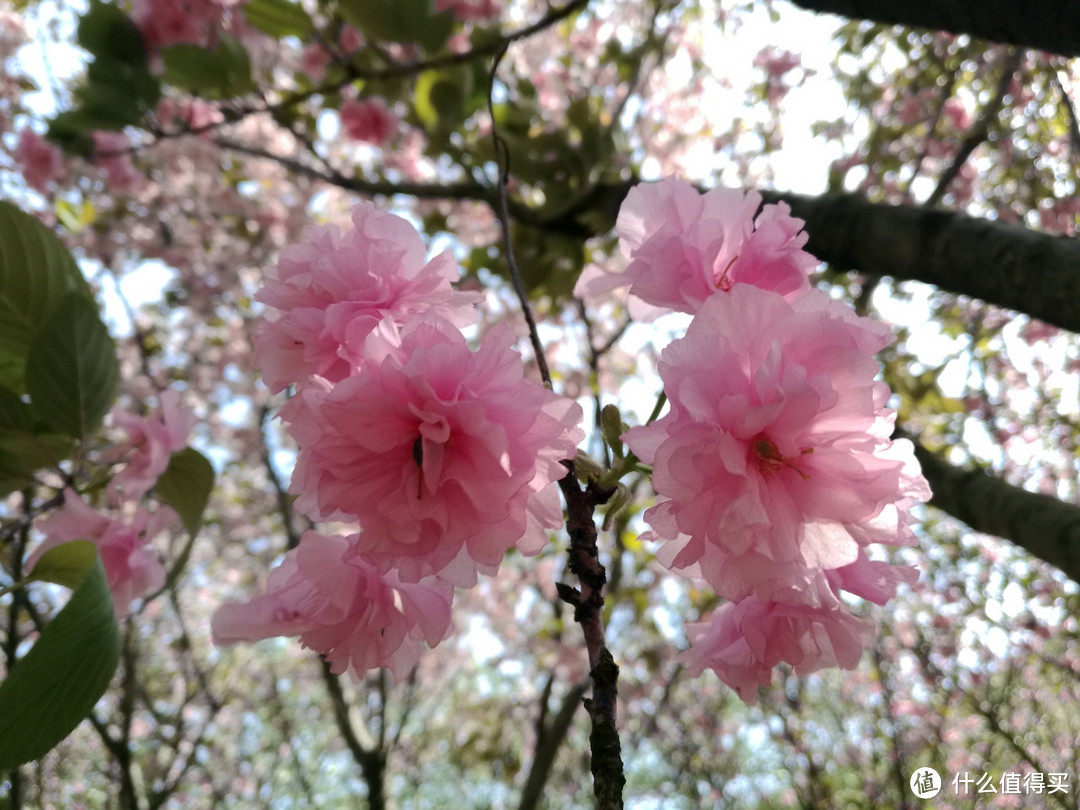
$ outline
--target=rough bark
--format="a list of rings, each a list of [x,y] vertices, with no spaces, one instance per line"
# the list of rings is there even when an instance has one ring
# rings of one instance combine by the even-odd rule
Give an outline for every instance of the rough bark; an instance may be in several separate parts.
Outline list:
[[[916,441],[916,455],[933,492],[930,503],[962,521],[976,531],[1006,539],[1020,546],[1033,555],[1056,567],[1073,580],[1080,583],[1080,508],[1052,497],[1028,491],[1010,484],[979,469],[970,469],[954,466],[923,447]]]
[[[836,14],[844,17],[966,34],[981,39],[1033,48],[1067,56],[1080,56],[1080,15],[1075,0],[922,0],[791,0],[797,5],[808,10]]]
[[[564,461],[569,473],[558,482],[567,504],[567,530],[571,543],[568,569],[578,577],[580,588],[575,588],[564,583],[556,583],[560,599],[575,607],[575,620],[581,625],[587,646],[593,694],[583,702],[591,720],[590,746],[594,793],[596,810],[622,810],[625,779],[616,715],[618,667],[605,643],[602,615],[604,602],[603,589],[606,583],[606,571],[599,559],[596,527],[592,517],[596,506],[607,501],[613,493],[591,482],[583,489],[575,478],[573,462]]]
[[[826,195],[815,197],[768,191],[762,193],[767,202],[786,201],[796,216],[806,220],[807,251],[839,270],[855,270],[871,276],[889,276],[899,280],[915,280],[1016,310],[1065,329],[1080,333],[1080,308],[1069,305],[1080,295],[1080,240],[1036,232],[1020,226],[986,220],[962,214],[901,205],[874,204],[857,195]]]

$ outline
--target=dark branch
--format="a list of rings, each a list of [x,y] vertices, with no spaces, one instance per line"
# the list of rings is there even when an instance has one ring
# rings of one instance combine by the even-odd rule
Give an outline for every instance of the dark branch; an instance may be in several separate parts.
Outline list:
[[[795,4],[809,10],[836,14],[844,17],[966,34],[980,39],[1017,45],[1069,56],[1080,56],[1080,17],[1074,0],[953,0],[792,0]]]
[[[1019,68],[1022,61],[1022,52],[1013,50],[1006,55],[995,95],[983,108],[975,125],[965,136],[957,153],[941,176],[933,192],[925,203],[926,207],[933,208],[941,201],[953,180],[958,176],[963,166],[976,148],[986,141],[1002,110],[1014,75]]]
[[[591,766],[597,810],[622,810],[622,791],[625,781],[616,717],[618,667],[605,643],[602,614],[604,601],[603,590],[606,580],[606,572],[599,558],[597,543],[597,530],[592,517],[596,506],[608,501],[614,490],[604,490],[592,482],[583,489],[578,483],[572,462],[562,462],[568,467],[568,474],[558,482],[567,504],[567,529],[571,542],[568,568],[579,579],[580,591],[561,583],[559,596],[574,607],[576,621],[581,625],[588,652],[593,696],[584,702],[592,722],[590,738]]]
[[[967,469],[955,466],[922,447],[916,440],[915,453],[933,493],[930,503],[962,521],[976,531],[1009,540],[1035,556],[1056,567],[1076,582],[1080,582],[1080,508],[1049,496],[1031,492],[1010,484],[979,469]]]
[[[954,293],[963,294],[1030,315],[1070,331],[1080,332],[1080,310],[1062,304],[1075,299],[1080,286],[1080,241],[1041,233],[1020,226],[981,219],[957,213],[893,205],[871,203],[856,195],[828,195],[813,197],[767,191],[762,193],[767,202],[786,201],[795,216],[806,220],[807,250],[837,270],[856,270],[868,276],[921,281]]]

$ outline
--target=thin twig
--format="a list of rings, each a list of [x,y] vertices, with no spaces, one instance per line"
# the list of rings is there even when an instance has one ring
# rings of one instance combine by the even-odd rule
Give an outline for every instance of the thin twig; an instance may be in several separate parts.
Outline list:
[[[528,327],[530,339],[542,379],[546,388],[552,389],[552,382],[543,347],[514,254],[510,234],[510,217],[507,199],[507,188],[509,180],[510,160],[509,150],[506,143],[498,133],[494,111],[494,89],[499,65],[506,52],[505,44],[495,55],[491,70],[488,97],[488,108],[491,120],[491,131],[495,154],[499,169],[497,204],[493,208],[501,227],[505,258],[509,269],[513,286],[520,303]]]
[[[979,120],[964,139],[959,150],[950,164],[942,174],[935,189],[923,205],[928,208],[933,208],[940,202],[952,182],[959,174],[960,170],[977,147],[987,140],[991,128],[1001,113],[1013,76],[1022,63],[1023,53],[1017,49],[1010,49],[1005,56],[1001,75],[995,95],[986,105],[980,113]]]

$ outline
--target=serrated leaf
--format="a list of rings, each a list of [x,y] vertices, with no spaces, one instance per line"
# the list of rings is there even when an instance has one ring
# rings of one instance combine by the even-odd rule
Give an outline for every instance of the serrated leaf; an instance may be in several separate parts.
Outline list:
[[[252,0],[243,7],[243,13],[249,23],[257,30],[276,38],[292,35],[304,39],[308,38],[314,30],[313,22],[305,10],[299,5],[288,0]]]
[[[35,218],[24,213],[7,202],[0,202],[0,350],[7,362],[22,365],[32,338],[65,296],[74,291],[90,297],[90,291],[72,256],[52,231]]]
[[[202,518],[214,484],[214,472],[211,464],[202,454],[193,448],[189,447],[173,454],[168,467],[155,484],[155,493],[166,503],[176,510],[188,532],[192,535],[196,534],[201,526]]]
[[[93,561],[67,604],[45,629],[27,654],[11,668],[0,688],[0,772],[41,757],[66,737],[87,715],[108,686],[119,660],[121,647],[120,634],[104,569],[94,545],[88,541],[75,541],[93,549]]]
[[[54,428],[77,439],[83,439],[95,432],[114,401],[119,375],[115,344],[101,320],[93,300],[76,293],[69,293],[38,332],[27,353],[26,384],[35,414]]]

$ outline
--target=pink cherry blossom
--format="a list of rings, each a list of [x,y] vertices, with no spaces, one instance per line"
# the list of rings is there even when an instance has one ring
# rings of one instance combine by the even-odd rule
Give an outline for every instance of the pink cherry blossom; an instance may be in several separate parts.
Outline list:
[[[114,503],[123,500],[136,500],[150,490],[169,465],[171,455],[187,446],[189,434],[196,421],[193,413],[181,405],[179,393],[171,390],[161,393],[159,412],[147,418],[120,411],[113,411],[112,423],[127,433],[127,439],[115,452],[128,455],[126,467],[117,474],[109,484],[108,492]]]
[[[331,59],[331,54],[320,40],[307,44],[301,51],[301,68],[310,79],[321,80]]]
[[[942,113],[955,130],[962,131],[966,130],[971,124],[973,120],[973,115],[961,99],[954,97],[950,97],[944,103],[942,107]]]
[[[94,147],[94,163],[102,169],[105,175],[106,184],[110,192],[124,194],[131,193],[143,185],[146,178],[134,165],[128,152],[131,143],[123,132],[98,131],[93,133]]]
[[[352,99],[343,102],[339,111],[342,127],[349,138],[370,143],[377,146],[381,146],[391,139],[397,130],[398,120],[387,108],[382,98],[371,98],[358,100]]]
[[[458,279],[458,269],[450,253],[442,253],[425,264],[426,247],[413,226],[404,219],[378,210],[371,202],[362,201],[353,210],[352,219],[355,229],[343,234],[335,225],[308,228],[305,242],[283,249],[278,263],[276,277],[270,277],[255,299],[278,312],[269,314],[255,334],[255,362],[262,372],[264,382],[276,393],[292,383],[304,383],[314,374],[335,383],[354,372],[362,363],[365,340],[384,319],[399,325],[425,313],[435,313],[461,327],[476,321],[473,305],[480,298],[474,293],[456,292],[450,284]]]
[[[299,635],[302,645],[324,655],[333,672],[360,675],[372,668],[387,667],[399,680],[415,666],[425,641],[432,648],[449,634],[452,587],[433,578],[414,584],[401,583],[393,574],[382,575],[359,551],[361,536],[328,536],[309,531],[304,534],[297,548],[287,553],[281,565],[270,572],[265,593],[243,604],[223,605],[212,618],[214,644],[224,645],[279,636]]]
[[[856,668],[862,653],[873,634],[873,625],[850,615],[845,608],[811,608],[803,605],[761,601],[752,596],[740,602],[725,605],[714,612],[707,623],[689,623],[685,628],[692,646],[676,658],[687,665],[687,673],[694,678],[708,667],[748,705],[756,704],[758,687],[770,684],[773,668],[781,662],[789,663],[797,675],[805,675],[823,668],[836,666],[850,670]]]
[[[201,99],[195,98],[188,98],[176,99],[166,97],[161,99],[156,110],[156,115],[159,122],[163,126],[177,122],[184,130],[199,131],[206,129],[224,120],[223,115],[217,107]]]
[[[21,131],[13,156],[16,162],[21,166],[24,178],[28,186],[43,194],[47,191],[49,184],[57,180],[63,171],[64,159],[62,152],[55,146],[46,141],[31,129],[27,128]]]
[[[729,291],[736,283],[749,284],[793,297],[810,288],[808,277],[818,262],[801,248],[808,238],[801,231],[802,221],[791,217],[787,204],[766,205],[754,221],[762,199],[757,192],[718,188],[701,195],[691,184],[674,178],[655,183],[637,185],[630,191],[619,212],[616,226],[622,252],[630,262],[622,273],[609,273],[596,266],[579,278],[574,295],[591,299],[628,284],[630,294],[653,306],[692,313],[712,294]]]
[[[151,539],[177,520],[174,510],[165,508],[153,514],[139,508],[131,520],[114,519],[98,512],[85,503],[77,493],[69,488],[64,490],[64,504],[36,526],[46,537],[27,560],[27,570],[31,572],[35,564],[46,551],[64,543],[76,540],[90,540],[97,546],[104,568],[118,618],[127,617],[133,600],[157,590],[165,584],[166,572],[156,556],[147,546]]]
[[[437,12],[452,11],[458,19],[464,22],[492,19],[499,17],[502,13],[503,3],[499,0],[436,0],[436,8]]]
[[[738,283],[727,295],[714,296],[703,304],[684,336],[663,351],[658,368],[672,409],[664,418],[625,433],[626,442],[639,458],[653,465],[652,481],[659,500],[644,516],[652,529],[644,536],[664,542],[657,557],[670,568],[703,577],[721,596],[736,602],[753,593],[763,600],[788,587],[809,589],[818,572],[855,563],[861,542],[914,543],[914,536],[901,510],[930,496],[908,442],[890,442],[894,414],[885,407],[889,388],[874,379],[879,367],[872,354],[891,342],[888,327],[861,317],[815,289],[790,302],[776,293]]]
[[[769,46],[758,52],[753,61],[753,66],[763,68],[771,79],[783,79],[788,73],[801,65],[801,57],[789,51]]]
[[[214,31],[221,19],[223,8],[212,0],[133,0],[131,16],[143,39],[147,51],[155,52],[176,43],[189,43],[204,46],[210,44]]]
[[[364,531],[357,549],[384,571],[395,566],[405,582],[439,573],[464,550],[474,565],[491,572],[511,546],[535,554],[547,539],[544,530],[562,524],[553,484],[567,473],[560,460],[573,458],[584,433],[578,426],[583,414],[578,404],[524,378],[520,355],[512,348],[515,338],[509,325],[500,324],[489,330],[475,354],[457,329],[443,321],[423,321],[404,329],[399,345],[380,341],[384,357],[366,362],[361,373],[329,386],[307,388],[280,411],[301,447],[292,479],[297,509],[317,520],[356,518]]]

